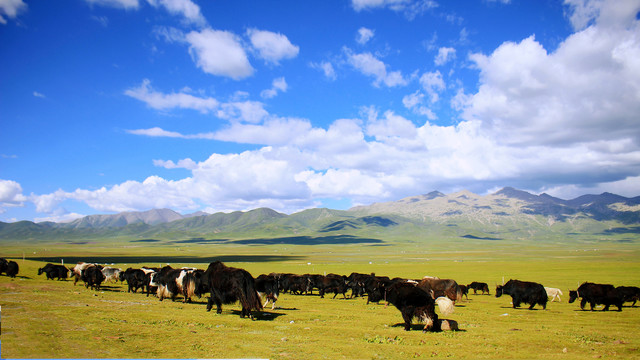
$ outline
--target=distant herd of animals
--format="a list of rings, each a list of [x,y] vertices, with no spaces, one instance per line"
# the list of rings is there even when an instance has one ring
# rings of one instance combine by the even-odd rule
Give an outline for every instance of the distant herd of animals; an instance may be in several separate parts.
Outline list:
[[[161,268],[148,267],[121,269],[90,263],[80,262],[70,269],[65,266],[49,263],[38,270],[38,275],[45,274],[47,279],[63,280],[72,277],[75,285],[80,279],[87,288],[99,290],[103,282],[110,281],[127,283],[127,291],[135,293],[139,290],[147,296],[154,294],[161,301],[167,297],[174,301],[180,295],[184,302],[190,302],[193,296],[209,295],[206,310],[210,311],[215,303],[217,314],[222,313],[222,305],[240,303],[242,308],[240,316],[253,319],[252,311],[262,311],[271,301],[273,310],[280,294],[287,292],[294,295],[311,294],[316,290],[322,299],[325,294],[334,293],[333,299],[340,294],[346,299],[347,290],[351,290],[350,297],[367,297],[367,303],[384,301],[395,306],[402,314],[405,330],[410,330],[414,318],[425,324],[423,331],[458,330],[457,322],[439,318],[435,311],[436,304],[442,315],[452,314],[455,304],[470,292],[490,295],[487,283],[475,281],[467,285],[459,285],[455,280],[426,276],[419,280],[378,276],[371,274],[352,273],[348,276],[335,274],[307,274],[275,273],[259,275],[255,279],[247,270],[227,266],[219,261],[214,261],[204,270],[188,267],[176,269],[169,266]],[[607,311],[614,304],[620,312],[624,302],[632,302],[632,308],[640,298],[640,288],[632,286],[617,286],[585,282],[576,289],[569,292],[569,304],[581,298],[580,307],[583,311],[587,302],[592,312],[596,305],[604,305],[603,311]],[[544,310],[549,299],[561,301],[562,290],[546,287],[538,283],[510,279],[506,284],[496,286],[495,296],[511,295],[513,308],[518,308],[522,303],[529,304],[529,310],[540,304]],[[19,270],[17,263],[0,258],[0,272],[15,278]]]

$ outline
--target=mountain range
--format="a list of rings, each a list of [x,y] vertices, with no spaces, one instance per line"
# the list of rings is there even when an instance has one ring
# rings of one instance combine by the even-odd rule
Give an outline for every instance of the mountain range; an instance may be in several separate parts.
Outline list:
[[[389,202],[376,203],[347,210],[334,210],[323,208],[309,209],[289,215],[265,208],[242,212],[208,214],[201,212],[183,215],[169,209],[157,209],[141,212],[126,212],[109,215],[91,215],[66,223],[20,221],[13,223],[0,223],[0,240],[66,240],[123,237],[138,241],[161,239],[184,240],[197,239],[251,239],[290,238],[301,239],[334,236],[401,239],[421,239],[427,237],[452,237],[485,240],[541,238],[560,238],[569,236],[616,235],[627,236],[640,233],[640,197],[629,198],[609,193],[586,195],[570,200],[564,200],[545,194],[537,195],[508,187],[492,194],[481,196],[468,191],[462,191],[446,195],[437,191]]]

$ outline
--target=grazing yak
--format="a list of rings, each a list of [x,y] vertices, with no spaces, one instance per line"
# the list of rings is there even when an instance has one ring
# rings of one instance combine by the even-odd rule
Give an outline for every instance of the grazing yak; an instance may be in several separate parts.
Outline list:
[[[459,285],[459,286],[461,290],[461,294],[468,300],[468,292],[469,290],[467,286],[465,285]]]
[[[425,276],[417,285],[422,288],[428,292],[432,291],[434,299],[445,296],[455,303],[457,301],[462,301],[462,291],[456,281],[451,279],[440,279],[435,277],[431,277]]]
[[[472,289],[474,293],[474,295],[477,294],[477,291],[481,291],[484,296],[485,293],[490,296],[489,288],[488,284],[483,282],[477,282],[475,281],[467,285],[467,289]]]
[[[85,283],[85,287],[87,288],[91,287],[91,289],[99,290],[101,285],[105,278],[102,272],[102,266],[94,264],[91,264],[83,269],[81,273],[81,280]]]
[[[90,266],[95,266],[96,264],[82,262],[78,262],[71,270],[71,276],[73,276],[74,280],[74,286],[75,286],[77,282],[81,279],[84,269]]]
[[[122,271],[122,270],[118,268],[108,267],[103,267],[102,272],[105,277],[105,282],[116,282],[119,280],[119,276]]]
[[[183,296],[183,302],[190,302],[192,297],[195,293],[196,284],[195,283],[196,279],[193,272],[197,269],[190,268],[174,269],[169,266],[165,266],[158,272],[151,275],[150,286],[157,286],[157,296],[161,302],[164,298],[170,298],[174,302],[176,297],[179,294]]]
[[[542,285],[534,282],[530,282],[515,280],[509,280],[507,283],[501,286],[499,284],[496,288],[496,293],[495,297],[499,297],[503,294],[511,295],[512,299],[513,309],[519,307],[521,303],[525,303],[530,304],[529,310],[532,310],[536,304],[542,305],[543,309],[546,309],[546,305],[548,300],[547,293]]]
[[[215,303],[217,307],[216,311],[219,315],[222,311],[222,304],[232,304],[239,300],[242,307],[241,317],[247,316],[253,320],[252,310],[256,310],[261,311],[263,308],[255,286],[255,281],[249,272],[243,269],[228,267],[219,261],[211,262],[208,268],[200,278],[200,281],[204,281],[210,292],[210,296],[207,306],[207,311],[211,310]]]
[[[392,284],[385,289],[385,296],[386,300],[397,308],[401,312],[404,322],[404,330],[408,332],[411,328],[411,323],[414,317],[425,324],[423,331],[441,331],[441,324],[435,311],[435,304],[437,303],[443,316],[452,313],[454,308],[452,301],[444,296],[434,300],[430,294],[422,288],[410,282],[397,282]]]
[[[19,267],[17,262],[11,260],[7,261],[6,259],[2,259],[2,264],[0,264],[0,274],[3,272],[8,276],[14,279],[19,272]]]
[[[609,284],[598,284],[586,282],[581,284],[576,291],[570,291],[569,303],[573,303],[577,298],[581,298],[580,308],[583,310],[586,303],[590,303],[590,310],[593,311],[595,306],[600,304],[604,305],[603,311],[608,311],[611,304],[618,306],[618,311],[622,311],[623,298],[614,286]]]
[[[9,260],[8,262],[5,258],[0,258],[0,274],[4,273],[8,276],[12,278],[15,278],[19,271],[19,267],[17,263],[14,261]]]
[[[640,300],[640,288],[633,286],[620,286],[616,288],[616,289],[619,295],[623,297],[623,302],[633,302],[631,306],[632,307],[634,307],[636,302]]]
[[[271,309],[275,309],[275,304],[278,298],[279,294],[279,280],[277,274],[263,274],[258,276],[255,280],[255,287],[259,294],[261,298],[266,299],[263,305],[262,304],[263,308],[267,306],[268,302],[271,301],[272,305]]]
[[[55,277],[59,280],[67,279],[69,271],[70,270],[63,265],[59,265],[48,263],[42,268],[38,268],[38,276],[45,272],[47,280],[53,280]]]
[[[335,299],[338,294],[342,294],[344,299],[346,299],[346,293],[349,288],[347,284],[347,277],[345,276],[334,274],[328,274],[321,279],[319,286],[319,293],[321,298],[324,298],[325,293],[333,292],[334,294],[333,299]]]
[[[137,292],[138,289],[142,288],[144,292],[144,287],[149,285],[146,275],[144,271],[140,269],[129,268],[123,272],[119,273],[119,280],[122,282],[126,281],[128,286],[128,292]]]

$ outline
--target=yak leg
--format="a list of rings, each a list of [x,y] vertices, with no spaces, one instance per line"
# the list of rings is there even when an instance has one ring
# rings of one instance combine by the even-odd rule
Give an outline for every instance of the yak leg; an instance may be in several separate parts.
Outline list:
[[[402,316],[405,323],[404,328],[405,331],[409,331],[411,328],[411,321],[413,317],[413,307],[409,307],[408,310],[406,307],[402,313]]]

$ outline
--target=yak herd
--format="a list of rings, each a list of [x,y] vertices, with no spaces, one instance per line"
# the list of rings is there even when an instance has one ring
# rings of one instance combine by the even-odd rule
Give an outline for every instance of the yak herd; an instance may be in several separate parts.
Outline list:
[[[161,301],[167,297],[174,301],[179,295],[185,303],[191,301],[192,297],[209,295],[206,310],[210,311],[215,304],[217,313],[222,313],[222,305],[239,302],[242,308],[240,316],[253,319],[253,311],[262,311],[271,301],[273,310],[280,294],[287,293],[296,295],[317,293],[322,299],[326,294],[342,295],[346,300],[349,289],[351,297],[367,297],[367,303],[384,301],[395,306],[402,314],[405,330],[410,330],[414,318],[425,324],[423,331],[457,330],[457,323],[452,320],[438,319],[435,309],[437,304],[442,316],[453,312],[454,304],[458,302],[472,290],[476,294],[490,294],[487,283],[473,282],[467,285],[460,285],[454,280],[426,276],[422,279],[392,278],[370,274],[353,273],[348,276],[335,274],[324,275],[279,273],[263,274],[255,278],[247,270],[227,266],[218,260],[209,264],[208,269],[184,268],[175,269],[169,266],[157,268],[148,267],[121,269],[82,262],[69,269],[63,265],[47,264],[38,270],[38,275],[45,274],[47,279],[63,280],[72,277],[75,285],[80,279],[87,288],[98,289],[104,281],[119,281],[127,283],[127,291],[135,293],[139,290],[147,295],[154,294]],[[580,307],[583,311],[587,302],[593,312],[595,305],[604,305],[604,312],[613,304],[621,311],[623,303],[632,302],[632,308],[640,298],[640,288],[586,282],[570,292],[569,304],[581,298]],[[513,308],[518,308],[522,303],[529,304],[529,310],[539,304],[545,310],[549,298],[558,299],[562,292],[558,289],[545,287],[538,283],[510,279],[506,284],[496,286],[495,296],[510,295]],[[17,263],[0,258],[0,271],[14,278],[18,271]]]

